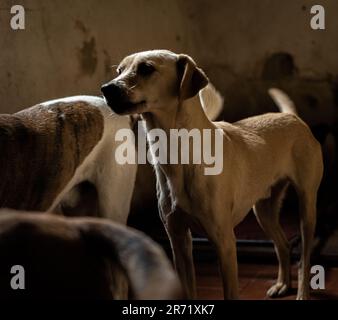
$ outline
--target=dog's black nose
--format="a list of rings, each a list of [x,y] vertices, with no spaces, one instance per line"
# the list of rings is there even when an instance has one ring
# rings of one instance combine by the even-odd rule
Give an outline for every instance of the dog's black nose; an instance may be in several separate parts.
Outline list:
[[[123,87],[122,87],[118,84],[110,82],[106,84],[102,85],[101,90],[105,98],[108,105],[115,113],[120,114],[124,112],[125,110],[126,105],[128,102],[128,98],[126,93]]]
[[[109,84],[104,84],[101,88],[101,90],[104,96],[107,100],[109,102],[114,102],[112,101],[119,102],[122,100],[123,100],[124,96],[123,90],[117,85],[112,83],[107,83]]]

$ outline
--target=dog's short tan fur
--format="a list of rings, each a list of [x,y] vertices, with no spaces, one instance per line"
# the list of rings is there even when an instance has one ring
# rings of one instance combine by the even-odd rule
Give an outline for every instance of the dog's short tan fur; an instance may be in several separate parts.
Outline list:
[[[208,83],[208,79],[189,56],[175,54],[164,49],[133,54],[125,58],[118,68],[119,76],[103,86],[102,90],[109,105],[117,112],[122,114],[141,113],[148,129],[161,128],[167,131],[172,128],[222,129],[224,134],[223,172],[216,176],[204,176],[200,165],[156,165],[157,184],[160,213],[171,241],[176,266],[186,294],[191,298],[195,298],[195,280],[192,256],[191,228],[203,229],[217,250],[222,274],[225,298],[238,298],[236,244],[233,228],[242,220],[252,207],[260,224],[267,234],[274,242],[279,261],[279,270],[277,282],[268,291],[268,296],[281,296],[290,286],[290,264],[289,245],[279,223],[279,208],[288,183],[294,186],[299,196],[302,243],[303,244],[299,272],[298,299],[305,299],[309,297],[309,283],[310,255],[316,219],[316,197],[323,171],[320,145],[313,136],[307,125],[295,115],[288,113],[271,113],[246,119],[233,124],[209,121],[202,108],[198,93]]]

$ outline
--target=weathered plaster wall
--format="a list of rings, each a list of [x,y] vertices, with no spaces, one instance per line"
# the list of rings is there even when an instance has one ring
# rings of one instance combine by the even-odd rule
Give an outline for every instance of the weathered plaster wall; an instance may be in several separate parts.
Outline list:
[[[88,0],[57,1],[51,0],[31,0],[21,1],[27,10],[26,17],[26,31],[11,31],[9,24],[10,17],[9,9],[14,1],[0,1],[0,23],[0,112],[13,112],[22,108],[47,99],[77,94],[99,94],[99,85],[112,76],[111,65],[117,64],[122,57],[135,51],[153,48],[167,48],[177,51],[183,51],[194,52],[193,48],[192,37],[188,34],[186,26],[186,18],[176,1],[167,1],[145,0],[141,1],[127,0],[102,1]]]
[[[297,69],[296,78],[324,79],[338,74],[338,0],[320,0],[326,11],[326,31],[315,31],[310,28],[310,6],[318,1],[306,0],[159,0],[77,0],[67,1],[41,0],[24,0],[19,2],[26,7],[26,31],[12,31],[9,26],[10,15],[9,8],[18,1],[0,0],[0,112],[13,112],[41,101],[53,98],[77,94],[99,94],[99,85],[113,75],[110,66],[118,63],[123,56],[134,51],[156,48],[167,48],[172,50],[191,54],[207,72],[212,81],[227,95],[230,109],[239,101],[233,98],[234,90],[241,95],[251,95],[253,91],[250,81],[260,79],[264,62],[271,54],[278,52],[287,52],[292,56]],[[231,119],[238,118],[241,110],[228,113]],[[257,111],[256,105],[248,106],[251,114]],[[332,96],[324,99],[332,102]]]

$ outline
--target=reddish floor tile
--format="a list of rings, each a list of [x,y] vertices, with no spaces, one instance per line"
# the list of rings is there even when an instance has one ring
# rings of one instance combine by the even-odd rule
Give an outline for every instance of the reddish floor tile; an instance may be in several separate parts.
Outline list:
[[[240,299],[248,300],[265,299],[269,299],[266,295],[267,290],[274,284],[277,276],[278,268],[277,264],[243,264],[239,264],[239,289]],[[212,299],[216,300],[223,299],[222,283],[218,268],[216,263],[208,262],[210,263],[198,263],[196,267],[198,299]],[[311,299],[317,300],[334,299],[338,299],[338,268],[326,269],[326,286],[325,290],[312,290],[311,295]],[[279,299],[288,300],[292,300],[296,298],[297,290],[297,266],[296,264],[292,266],[292,288],[287,296]]]

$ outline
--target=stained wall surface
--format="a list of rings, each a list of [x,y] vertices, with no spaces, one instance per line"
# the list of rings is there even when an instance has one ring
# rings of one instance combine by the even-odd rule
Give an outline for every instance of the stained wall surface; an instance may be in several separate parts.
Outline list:
[[[243,82],[243,90],[238,89],[238,93],[250,96],[253,90],[247,83],[261,78],[265,61],[274,53],[289,53],[297,69],[297,78],[315,79],[320,81],[333,78],[338,74],[338,33],[338,2],[334,0],[322,0],[321,4],[326,8],[326,30],[315,31],[310,28],[310,7],[317,2],[310,0],[211,0],[122,0],[84,0],[61,1],[47,0],[25,0],[20,2],[26,8],[26,30],[13,31],[10,27],[10,8],[16,2],[7,0],[0,0],[0,113],[11,113],[44,100],[78,94],[100,94],[99,85],[115,75],[111,67],[117,64],[121,58],[130,53],[146,49],[163,48],[192,55],[205,70],[210,78],[225,95],[229,94],[229,109],[234,108],[236,103],[231,98],[234,88],[239,88],[238,83]],[[231,113],[235,119],[242,111]]]

